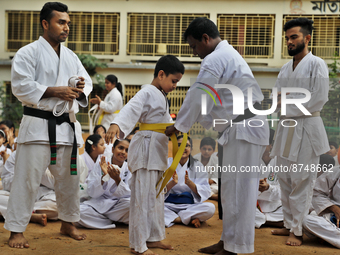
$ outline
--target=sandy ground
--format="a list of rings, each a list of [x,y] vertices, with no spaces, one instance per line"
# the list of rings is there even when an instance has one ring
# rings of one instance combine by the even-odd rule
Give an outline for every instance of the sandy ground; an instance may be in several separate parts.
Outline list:
[[[60,222],[49,222],[45,227],[33,223],[29,224],[25,233],[25,237],[29,240],[30,248],[26,249],[14,249],[9,247],[7,243],[9,235],[9,232],[3,228],[4,222],[0,220],[0,255],[15,254],[80,254],[84,255],[89,254],[109,254],[120,255],[131,254],[128,239],[128,226],[124,225],[117,225],[117,229],[103,230],[98,230],[80,229],[87,235],[87,239],[83,241],[77,241],[59,234]],[[219,240],[222,230],[222,221],[218,219],[218,213],[216,208],[215,215],[198,229],[194,228],[190,226],[176,225],[166,230],[167,237],[164,242],[172,245],[175,249],[171,251],[166,251],[159,249],[152,249],[160,255],[166,254],[179,255],[202,254],[196,251],[200,248],[213,244]],[[304,245],[300,247],[291,247],[285,245],[286,237],[278,236],[273,236],[270,232],[271,228],[264,227],[260,229],[255,230],[255,254],[276,254],[274,255],[297,254],[340,254],[339,250],[326,243],[321,243],[316,238],[312,239],[304,236]],[[199,152],[199,140],[194,139],[193,155]],[[171,143],[169,146],[169,156],[171,156]],[[214,201],[209,201],[214,203],[217,209],[217,203]],[[86,139],[87,133],[82,136]],[[79,151],[83,152],[83,148]]]
[[[28,225],[25,235],[30,244],[30,248],[26,249],[13,249],[9,247],[7,243],[9,232],[3,228],[3,221],[0,221],[0,254],[84,254],[117,254],[121,255],[130,254],[128,239],[128,227],[125,225],[118,225],[116,229],[104,230],[98,230],[80,229],[87,235],[87,239],[83,241],[76,241],[63,235],[59,234],[60,222],[50,222],[44,227],[40,225],[32,223]],[[217,209],[215,215],[198,229],[194,228],[190,226],[178,225],[166,229],[167,237],[164,242],[172,245],[175,249],[171,251],[166,251],[159,249],[153,249],[153,251],[161,255],[165,254],[178,255],[202,254],[196,251],[202,247],[210,245],[219,240],[222,229],[222,221],[218,219]],[[339,250],[326,243],[321,244],[316,238],[310,239],[304,236],[304,244],[300,247],[291,247],[285,245],[286,237],[278,236],[272,236],[270,233],[271,228],[256,229],[255,246],[255,254],[283,254],[326,254],[339,254]],[[213,203],[217,206],[217,202]]]

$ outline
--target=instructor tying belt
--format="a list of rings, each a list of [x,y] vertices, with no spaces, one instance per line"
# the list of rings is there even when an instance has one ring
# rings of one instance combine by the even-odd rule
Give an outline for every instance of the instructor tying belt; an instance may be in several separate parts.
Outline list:
[[[72,151],[71,158],[71,165],[70,167],[71,175],[77,175],[77,164],[76,166],[77,160],[77,144],[75,131],[75,127],[74,123],[70,121],[69,113],[64,113],[57,117],[51,112],[24,106],[24,115],[40,118],[48,120],[48,130],[50,146],[51,154],[51,159],[50,164],[55,166],[56,162],[57,151],[56,146],[56,125],[59,125],[65,122],[69,123],[72,128],[74,132],[74,138]]]
[[[289,128],[285,145],[284,150],[282,156],[288,158],[289,156],[290,151],[294,133],[296,124],[295,126],[296,121],[293,121],[293,120],[307,118],[314,117],[318,117],[320,116],[320,112],[319,111],[315,112],[314,112],[310,115],[305,115],[297,117],[289,117],[281,116],[279,121],[293,119],[289,123]],[[274,136],[274,140],[275,140],[276,132],[275,132]]]
[[[163,174],[161,178],[158,182],[156,186],[156,190],[160,189],[159,190],[156,197],[158,198],[159,195],[175,172],[181,158],[184,152],[185,146],[186,148],[187,139],[187,135],[185,132],[183,135],[183,140],[179,149],[176,135],[174,132],[170,137],[172,142],[173,148],[173,161],[171,165]],[[140,131],[144,130],[148,130],[164,134],[167,126],[169,126],[173,124],[174,123],[159,123],[153,124],[141,123],[140,127]]]

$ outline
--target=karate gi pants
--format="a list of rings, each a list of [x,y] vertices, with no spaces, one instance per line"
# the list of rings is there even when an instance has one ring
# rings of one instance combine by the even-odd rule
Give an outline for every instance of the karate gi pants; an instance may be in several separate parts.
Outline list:
[[[70,167],[72,146],[57,145],[57,152],[56,165],[50,165],[50,158],[51,154],[49,145],[26,144],[18,144],[15,162],[15,169],[13,182],[8,203],[8,208],[4,228],[12,232],[24,232],[30,220],[38,190],[43,174],[48,167],[55,179],[55,189],[58,212],[58,218],[67,222],[75,222],[79,221],[79,189],[80,177],[79,173],[76,175],[70,175]]]
[[[308,214],[313,194],[313,190],[317,174],[316,168],[319,163],[319,156],[316,156],[313,150],[310,142],[305,131],[303,131],[301,146],[299,152],[297,161],[293,162],[277,156],[277,166],[286,166],[290,170],[286,172],[282,171],[278,172],[278,178],[281,190],[281,196],[284,220],[284,226],[297,236],[302,236],[302,224],[304,217]],[[310,169],[314,167],[314,172]]]
[[[224,250],[236,253],[250,253],[254,252],[255,222],[255,214],[258,192],[259,178],[260,172],[242,172],[247,166],[255,168],[259,167],[262,156],[266,146],[253,144],[243,140],[236,140],[236,129],[231,127],[228,137],[228,143],[223,146],[223,166],[236,166],[236,172],[228,171],[222,171],[221,178],[221,200],[223,211],[223,231],[221,239],[224,243]]]
[[[129,185],[131,190],[130,207],[129,230],[129,236],[130,248],[134,249],[136,252],[143,253],[148,249],[146,243],[147,242],[155,242],[165,239],[164,206],[164,195],[162,192],[156,199],[156,185],[163,173],[163,171],[153,170],[148,170],[143,168],[135,171],[132,174]]]
[[[209,202],[204,202],[206,203],[190,204],[181,204],[165,203],[164,213],[165,217],[165,225],[166,227],[170,227],[175,224],[172,222],[179,216],[183,224],[188,225],[192,220],[197,218],[198,219],[202,222],[203,222],[209,219],[214,215],[215,211],[215,205]]]
[[[334,246],[338,248],[340,248],[340,228],[339,228],[334,224],[330,221],[331,214],[330,213],[322,216],[312,215],[311,214],[306,216],[303,221],[303,225],[306,234],[307,235],[311,234],[320,238],[326,241]]]
[[[94,208],[90,205],[86,204],[80,204],[80,221],[77,223],[87,228],[98,229],[105,229],[116,228],[116,225],[111,222],[122,222],[128,225],[129,221],[129,216],[130,198],[122,198],[117,201],[112,201],[111,199],[112,203],[117,202],[108,211],[104,213],[100,213]],[[109,202],[111,200],[106,200]]]
[[[272,212],[262,212],[257,208],[256,208],[255,227],[258,228],[259,228],[268,221],[273,222],[278,222],[283,221],[283,214],[282,207],[279,207],[279,208]]]

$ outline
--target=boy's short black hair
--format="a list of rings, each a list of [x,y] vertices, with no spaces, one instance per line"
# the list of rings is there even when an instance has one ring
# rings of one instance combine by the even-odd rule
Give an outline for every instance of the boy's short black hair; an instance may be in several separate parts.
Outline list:
[[[180,60],[176,57],[172,55],[167,55],[163,56],[157,61],[154,72],[154,78],[156,78],[157,77],[160,70],[163,70],[167,77],[170,74],[175,74],[179,73],[184,74],[185,69],[184,66]]]
[[[329,141],[329,146],[334,146],[336,150],[337,148],[338,150],[338,144],[334,141]]]
[[[188,36],[192,36],[195,40],[201,41],[202,39],[203,34],[207,34],[210,37],[214,39],[220,36],[220,34],[216,25],[210,20],[205,17],[198,17],[191,22],[185,32],[183,36],[185,41],[187,40]]]
[[[209,137],[205,137],[201,140],[200,144],[200,148],[201,148],[206,145],[208,145],[212,146],[212,147],[214,151],[216,146],[216,142],[213,138]]]
[[[41,10],[40,15],[40,23],[43,29],[42,22],[44,20],[46,20],[49,24],[50,22],[50,21],[53,16],[53,11],[64,12],[68,12],[68,6],[62,3],[58,2],[47,2],[43,7]]]
[[[319,163],[321,166],[321,167],[325,165],[327,168],[328,170],[331,166],[335,166],[335,162],[334,158],[330,155],[326,154],[321,154],[323,155],[320,155]]]
[[[308,35],[312,35],[312,32],[314,29],[313,25],[314,21],[306,18],[296,18],[285,23],[283,29],[285,32],[289,29],[293,28],[294,27],[301,27],[300,32],[302,32],[304,36]]]

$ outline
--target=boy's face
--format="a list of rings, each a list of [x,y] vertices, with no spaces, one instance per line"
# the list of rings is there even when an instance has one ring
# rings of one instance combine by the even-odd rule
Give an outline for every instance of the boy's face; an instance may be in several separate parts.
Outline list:
[[[210,158],[211,156],[214,152],[214,147],[213,149],[211,145],[205,145],[200,148],[201,154],[202,157],[205,158]]]
[[[167,77],[163,70],[160,70],[158,76],[159,80],[159,84],[160,88],[161,89],[166,93],[168,93],[172,91],[176,88],[177,84],[181,79],[183,75],[180,73],[173,74],[169,74]]]

